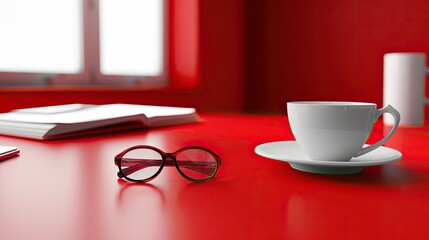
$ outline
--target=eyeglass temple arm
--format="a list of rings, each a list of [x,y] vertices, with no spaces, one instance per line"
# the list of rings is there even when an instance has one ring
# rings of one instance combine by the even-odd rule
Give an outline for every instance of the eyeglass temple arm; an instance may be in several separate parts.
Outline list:
[[[135,172],[147,167],[155,166],[159,166],[161,160],[147,159],[140,159],[122,158],[121,166],[129,166],[128,168],[122,169],[122,173],[118,171],[118,177],[123,178],[121,177],[127,176]],[[201,161],[198,162],[186,160],[177,160],[179,165],[194,171],[210,176],[213,172],[212,168],[214,163],[210,163]],[[164,166],[175,166],[173,160],[167,159]]]
[[[183,166],[183,167],[205,175],[210,176],[213,174],[213,168],[217,168],[217,164],[212,162],[200,161],[182,160],[178,159],[176,160],[179,166]]]
[[[127,176],[131,174],[144,168],[154,166],[158,166],[161,164],[161,160],[151,159],[142,159],[126,158],[122,158],[121,166],[129,166],[128,168],[122,169],[122,172],[117,172],[118,177],[123,178],[121,177]]]

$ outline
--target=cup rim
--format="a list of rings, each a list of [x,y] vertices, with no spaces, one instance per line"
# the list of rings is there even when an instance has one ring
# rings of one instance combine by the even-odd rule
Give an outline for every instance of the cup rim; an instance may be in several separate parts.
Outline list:
[[[422,57],[426,56],[426,53],[422,52],[393,52],[389,53],[385,53],[384,56],[422,56]]]
[[[290,101],[292,102],[287,102],[288,105],[297,105],[316,106],[376,106],[376,104],[374,103],[362,102],[342,101]]]

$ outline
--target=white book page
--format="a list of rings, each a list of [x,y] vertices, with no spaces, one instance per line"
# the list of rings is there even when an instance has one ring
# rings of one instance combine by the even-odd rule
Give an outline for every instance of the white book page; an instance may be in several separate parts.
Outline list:
[[[157,117],[164,117],[182,115],[192,114],[196,112],[194,108],[181,108],[143,105],[123,104],[108,104],[106,105],[79,105],[65,105],[42,108],[24,109],[6,113],[0,114],[0,121],[21,122],[35,123],[66,124],[80,123],[105,120],[108,119],[125,117],[139,115],[144,115],[148,118]]]

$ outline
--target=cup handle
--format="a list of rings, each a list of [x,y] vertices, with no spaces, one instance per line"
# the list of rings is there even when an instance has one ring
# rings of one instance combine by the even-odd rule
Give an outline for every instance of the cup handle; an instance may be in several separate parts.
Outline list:
[[[392,115],[394,119],[394,123],[392,128],[388,134],[382,139],[376,143],[366,147],[361,148],[360,151],[353,157],[357,157],[367,153],[379,147],[389,139],[396,130],[399,124],[400,120],[400,113],[390,105],[387,105],[386,107],[376,110],[376,113],[374,119],[374,123],[383,113],[388,113]]]

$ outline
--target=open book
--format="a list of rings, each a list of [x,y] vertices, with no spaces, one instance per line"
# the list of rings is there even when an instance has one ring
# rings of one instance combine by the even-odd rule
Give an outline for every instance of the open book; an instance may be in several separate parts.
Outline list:
[[[63,138],[105,132],[109,132],[139,128],[147,128],[181,124],[199,121],[199,118],[194,108],[187,108],[124,104],[110,104],[102,105],[80,104],[68,104],[62,105],[21,109],[11,111],[11,112],[0,114],[0,134],[45,140]]]

